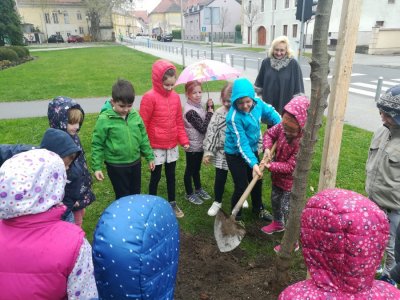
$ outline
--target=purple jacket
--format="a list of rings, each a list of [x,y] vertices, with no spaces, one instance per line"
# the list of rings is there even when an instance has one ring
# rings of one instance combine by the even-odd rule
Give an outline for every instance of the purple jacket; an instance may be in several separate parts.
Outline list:
[[[285,289],[279,297],[280,300],[293,299],[334,299],[338,300],[351,299],[400,299],[400,291],[388,283],[381,281],[375,280],[375,272],[381,260],[388,240],[389,226],[385,213],[375,204],[365,197],[352,191],[337,189],[327,189],[311,197],[302,213],[300,238],[305,262],[312,278],[292,285]]]

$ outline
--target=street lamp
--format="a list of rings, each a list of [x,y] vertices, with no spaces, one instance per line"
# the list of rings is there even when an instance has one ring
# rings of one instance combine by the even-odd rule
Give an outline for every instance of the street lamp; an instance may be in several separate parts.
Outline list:
[[[88,31],[89,41],[91,41],[91,38],[89,24],[89,16],[87,15],[86,14],[85,18],[87,22]]]

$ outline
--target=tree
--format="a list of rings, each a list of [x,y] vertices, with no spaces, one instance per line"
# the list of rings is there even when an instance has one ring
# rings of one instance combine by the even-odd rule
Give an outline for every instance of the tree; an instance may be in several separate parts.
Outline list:
[[[229,17],[228,8],[226,7],[221,7],[220,14],[220,27],[222,35],[222,40],[221,45],[223,45],[224,41],[225,34],[224,33],[224,29],[226,25],[229,21]]]
[[[327,106],[327,100],[330,90],[327,77],[329,72],[329,57],[327,46],[329,23],[333,0],[320,0],[318,3],[314,29],[313,38],[311,65],[311,103],[308,112],[308,116],[300,146],[300,150],[298,155],[296,168],[294,172],[294,182],[291,195],[289,220],[282,240],[281,249],[275,262],[275,275],[272,283],[275,289],[281,291],[288,283],[288,273],[291,263],[291,255],[295,244],[299,238],[300,217],[306,202],[306,196],[308,177],[310,172],[315,145],[318,139],[319,131],[322,125],[322,120],[324,111]]]
[[[23,45],[23,35],[21,27],[21,23],[20,18],[15,9],[15,0],[2,0],[0,7],[0,46],[4,46],[7,39],[11,45]]]
[[[258,6],[251,3],[253,2],[249,0],[248,5],[244,5],[243,13],[247,20],[248,27],[250,28],[249,32],[250,36],[250,45],[252,48],[253,40],[253,35],[252,37],[253,27],[254,25],[258,19],[260,15],[260,10]]]
[[[111,19],[111,12],[115,8],[125,7],[134,1],[126,0],[82,0],[86,4],[87,10],[87,14],[90,24],[90,32],[91,36],[94,41],[99,41],[101,37],[100,36],[100,24],[102,19],[107,18]]]

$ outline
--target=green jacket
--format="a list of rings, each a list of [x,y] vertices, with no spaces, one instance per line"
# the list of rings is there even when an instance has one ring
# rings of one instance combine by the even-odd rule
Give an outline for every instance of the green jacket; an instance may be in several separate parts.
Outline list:
[[[97,171],[102,170],[103,161],[113,164],[128,164],[138,160],[142,155],[149,162],[154,160],[153,150],[150,145],[147,133],[143,122],[138,112],[134,109],[130,112],[125,120],[111,108],[102,112],[99,116],[95,125],[92,137],[92,167],[93,171]]]

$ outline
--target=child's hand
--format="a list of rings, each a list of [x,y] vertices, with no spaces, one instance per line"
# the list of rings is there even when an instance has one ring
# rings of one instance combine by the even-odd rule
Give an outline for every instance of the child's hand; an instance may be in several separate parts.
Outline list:
[[[188,150],[190,146],[191,145],[185,145],[182,147],[186,150]]]
[[[267,148],[264,151],[264,155],[262,160],[266,163],[269,163],[272,159],[271,150]]]
[[[154,161],[150,161],[149,164],[149,169],[152,171],[154,171],[155,167],[155,165]]]
[[[255,177],[259,177],[257,178],[261,179],[263,175],[260,169],[258,164],[257,164],[253,166],[253,169],[252,174],[253,178]]]
[[[210,160],[211,156],[207,155],[208,156],[204,156],[203,159],[203,163],[206,165],[210,164]]]
[[[97,180],[100,181],[104,180],[104,176],[102,172],[103,171],[95,171],[95,172],[94,174]]]
[[[207,112],[214,112],[214,104],[212,99],[208,99],[207,102]]]

